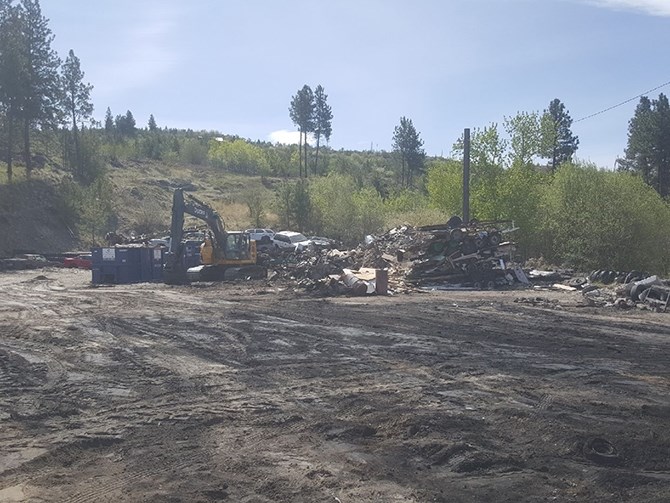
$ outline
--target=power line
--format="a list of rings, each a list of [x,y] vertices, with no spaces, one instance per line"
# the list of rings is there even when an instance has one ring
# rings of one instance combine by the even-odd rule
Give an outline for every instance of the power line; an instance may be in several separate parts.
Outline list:
[[[639,94],[636,96],[602,110],[574,121],[575,123],[583,121],[599,115],[619,107],[637,99],[666,86],[670,85],[670,81],[662,84],[649,90]]]

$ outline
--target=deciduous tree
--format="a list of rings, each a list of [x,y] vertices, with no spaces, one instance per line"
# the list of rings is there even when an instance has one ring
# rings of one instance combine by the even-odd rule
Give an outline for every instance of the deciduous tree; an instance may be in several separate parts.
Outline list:
[[[541,148],[541,132],[540,117],[537,112],[519,112],[515,117],[506,117],[504,121],[504,126],[506,131],[510,138],[509,145],[509,161],[510,165],[527,165],[531,164],[534,157],[540,154]]]
[[[471,132],[471,159],[470,198],[471,216],[480,220],[492,220],[500,218],[501,210],[499,202],[499,184],[504,171],[507,142],[499,136],[497,123],[492,123],[482,129],[476,128]],[[453,147],[454,153],[463,153],[463,137]]]

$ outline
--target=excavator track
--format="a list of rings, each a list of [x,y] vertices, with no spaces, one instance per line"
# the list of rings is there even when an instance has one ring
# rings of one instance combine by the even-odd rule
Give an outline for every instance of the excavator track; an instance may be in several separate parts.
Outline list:
[[[265,279],[267,276],[267,268],[258,265],[236,266],[210,265],[202,265],[188,269],[187,274],[188,281],[220,281],[240,279]]]

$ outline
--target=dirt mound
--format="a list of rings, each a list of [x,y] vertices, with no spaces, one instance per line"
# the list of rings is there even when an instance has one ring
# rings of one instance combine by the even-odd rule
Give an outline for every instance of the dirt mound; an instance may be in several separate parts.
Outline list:
[[[77,240],[74,234],[68,226],[63,213],[64,204],[61,197],[53,185],[43,180],[31,180],[7,185],[0,185],[0,235],[4,237],[0,241],[0,257],[12,257],[16,252],[31,253],[58,253],[76,248]]]

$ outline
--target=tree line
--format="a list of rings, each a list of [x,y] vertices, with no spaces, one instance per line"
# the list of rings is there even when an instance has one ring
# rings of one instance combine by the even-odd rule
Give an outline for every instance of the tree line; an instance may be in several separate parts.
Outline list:
[[[51,47],[54,37],[48,26],[48,20],[42,15],[39,0],[22,0],[15,4],[8,0],[0,0],[0,122],[2,126],[4,149],[3,159],[7,165],[7,177],[11,182],[15,143],[20,135],[22,142],[22,153],[28,176],[30,176],[35,162],[31,150],[31,134],[37,130],[56,130],[67,125],[71,128],[73,148],[73,163],[77,170],[81,170],[81,149],[79,132],[83,121],[91,117],[93,106],[90,100],[91,85],[85,82],[79,58],[70,50],[64,62]]]

